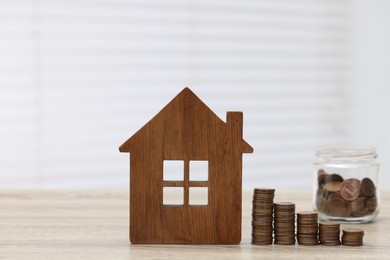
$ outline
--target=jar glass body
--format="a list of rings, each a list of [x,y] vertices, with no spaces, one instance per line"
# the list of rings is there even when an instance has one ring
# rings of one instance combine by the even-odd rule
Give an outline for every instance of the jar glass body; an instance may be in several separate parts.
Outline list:
[[[320,147],[317,151],[317,160],[314,165],[313,184],[313,202],[314,208],[318,213],[319,219],[323,221],[331,221],[361,223],[369,222],[375,219],[379,211],[380,198],[379,187],[379,165],[376,160],[377,154],[375,148],[369,147]]]

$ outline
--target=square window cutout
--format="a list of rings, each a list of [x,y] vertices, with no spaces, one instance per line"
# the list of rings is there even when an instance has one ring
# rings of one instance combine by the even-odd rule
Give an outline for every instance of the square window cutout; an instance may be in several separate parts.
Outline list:
[[[166,181],[183,181],[184,179],[184,161],[178,160],[164,160],[163,163],[163,180]]]
[[[163,187],[163,205],[183,205],[184,203],[184,188],[182,187]]]
[[[195,161],[190,161],[190,170],[189,168],[190,181],[208,181],[208,161],[197,161],[193,160]]]
[[[189,205],[195,206],[208,205],[208,187],[190,187],[189,190]]]

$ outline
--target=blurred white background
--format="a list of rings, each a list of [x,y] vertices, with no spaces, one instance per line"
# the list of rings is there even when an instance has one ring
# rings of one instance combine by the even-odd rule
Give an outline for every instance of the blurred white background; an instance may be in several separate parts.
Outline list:
[[[101,188],[129,187],[129,155],[119,153],[118,147],[149,120],[181,90],[187,85],[225,121],[226,111],[244,111],[244,138],[256,149],[253,154],[244,155],[243,187],[268,186],[278,188],[311,188],[312,168],[317,146],[333,144],[371,145],[377,147],[382,168],[381,177],[382,187],[390,189],[390,126],[388,112],[390,108],[390,1],[283,0],[233,1],[202,0],[198,1],[116,0],[107,1],[91,0],[0,0],[0,188]]]

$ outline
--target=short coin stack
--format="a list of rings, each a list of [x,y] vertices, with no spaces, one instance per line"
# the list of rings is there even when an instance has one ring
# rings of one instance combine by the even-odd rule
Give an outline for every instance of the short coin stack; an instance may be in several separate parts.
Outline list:
[[[259,245],[265,245],[272,244],[273,239],[272,234],[273,228],[272,224],[273,218],[272,219],[273,209],[273,204],[275,189],[265,189],[255,188],[253,198],[252,223],[252,244]]]
[[[334,223],[319,223],[319,238],[320,242],[322,245],[331,246],[335,246],[340,245],[340,224]]]
[[[348,246],[362,246],[363,244],[363,240],[364,232],[362,229],[352,228],[345,228],[347,229],[343,229],[342,240],[342,244]]]
[[[305,211],[301,212],[297,212],[297,238],[298,244],[303,245],[318,245],[318,222],[317,218],[318,216],[317,212],[311,211]]]
[[[292,202],[278,202],[274,204],[274,229],[275,239],[274,243],[280,245],[291,245],[295,244],[295,204]]]

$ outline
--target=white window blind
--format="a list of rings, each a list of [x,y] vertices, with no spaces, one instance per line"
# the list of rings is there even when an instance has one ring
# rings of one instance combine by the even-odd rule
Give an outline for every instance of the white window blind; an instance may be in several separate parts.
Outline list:
[[[106,1],[92,0],[16,0],[0,2],[0,187],[65,188],[128,187],[129,157],[118,152],[119,145],[146,123],[182,89],[187,85],[225,121],[226,111],[244,111],[244,139],[255,148],[254,154],[244,156],[243,180],[245,188],[257,186],[288,187],[311,187],[311,165],[316,145],[341,142],[344,138],[339,126],[343,107],[347,54],[350,3],[346,1],[288,0],[235,1],[123,0]]]

